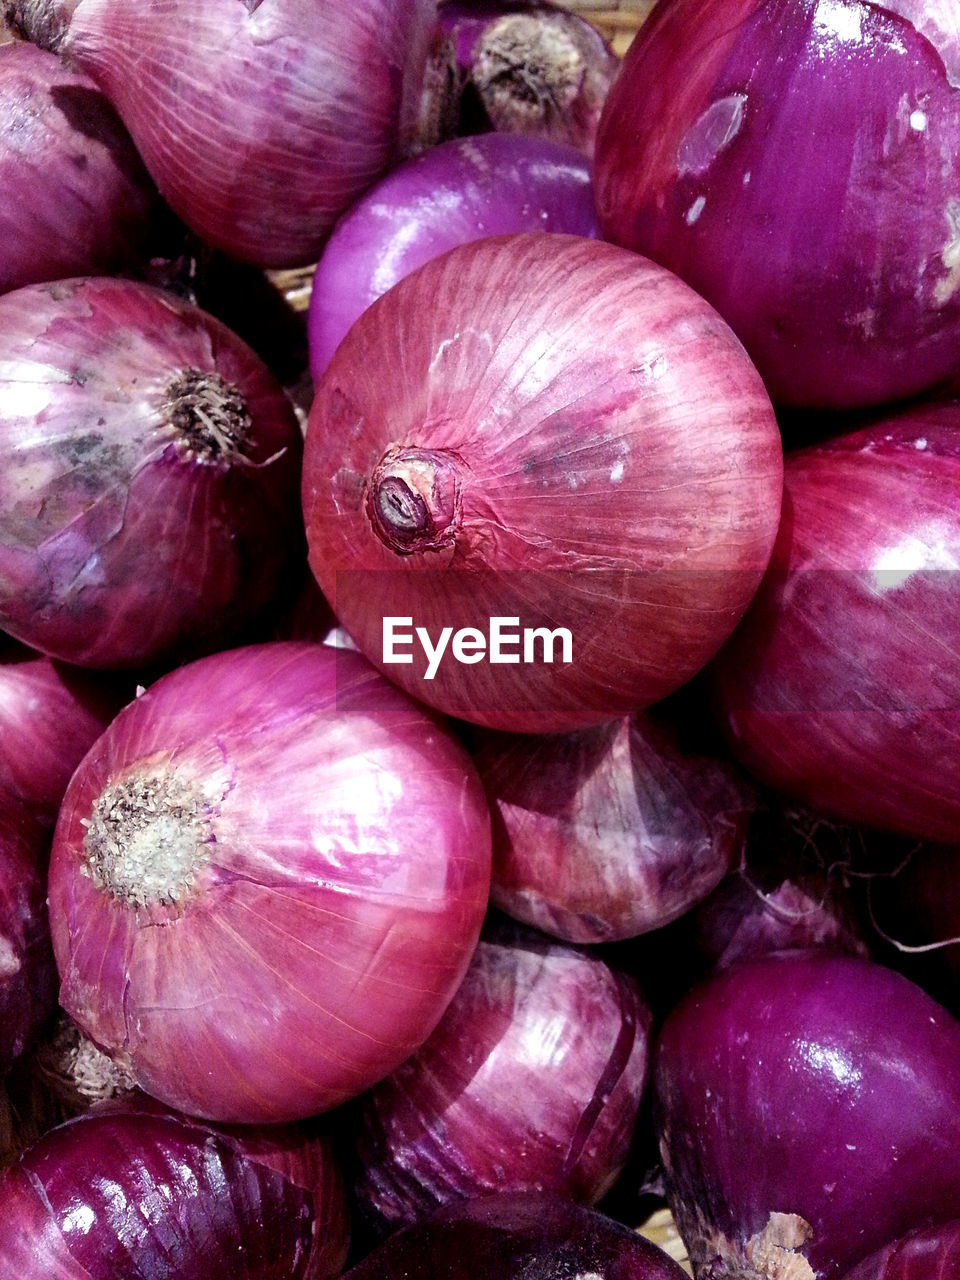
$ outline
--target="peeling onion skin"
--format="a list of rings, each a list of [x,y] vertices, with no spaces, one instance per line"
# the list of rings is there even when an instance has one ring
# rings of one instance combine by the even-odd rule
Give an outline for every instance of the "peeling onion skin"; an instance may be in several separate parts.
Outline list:
[[[11,1280],[42,1276],[58,1280],[172,1280],[176,1277],[220,1274],[244,1280],[329,1280],[343,1269],[349,1225],[343,1187],[326,1140],[284,1132],[271,1136],[221,1133],[175,1115],[114,1108],[71,1120],[46,1134],[0,1177],[0,1278]]]
[[[466,139],[452,139],[397,167],[366,192],[340,220],[326,244],[314,274],[308,316],[311,375],[318,381],[340,341],[361,313],[396,281],[449,248],[489,235],[529,230],[560,231],[599,239],[600,233],[593,201],[588,161],[572,147],[517,135],[492,133]]]
[[[767,576],[744,620],[711,669],[719,720],[736,758],[763,783],[823,813],[914,839],[956,841],[960,820],[960,572],[960,402],[920,407],[787,456],[783,520]]]
[[[303,560],[303,531],[297,507],[303,437],[291,404],[264,363],[225,326],[200,310],[142,283],[106,278],[82,278],[23,288],[0,297],[0,440],[5,462],[0,488],[0,627],[45,654],[79,666],[118,669],[174,664],[233,641],[278,591],[292,565]]]
[[[883,1248],[861,1263],[845,1276],[843,1280],[950,1280],[960,1272],[960,1219],[911,1233]]]
[[[433,21],[433,0],[179,0],[159,7],[150,0],[83,0],[72,13],[60,48],[62,55],[97,81],[120,115],[161,192],[177,214],[204,242],[233,256],[264,267],[293,267],[314,262],[335,220],[371,182],[402,156],[406,132],[413,129]]]
[[[785,952],[733,966],[693,989],[668,1016],[659,1037],[654,1066],[655,1109],[669,1199],[697,1275],[715,1280],[736,1276],[744,1280],[835,1280],[866,1255],[906,1231],[956,1217],[960,1211],[960,1025],[940,1005],[898,973],[867,960],[812,951]]]
[[[399,1230],[343,1275],[346,1280],[476,1280],[479,1260],[484,1262],[484,1275],[503,1280],[559,1280],[566,1277],[588,1280],[683,1280],[687,1273],[664,1251],[629,1228],[599,1212],[547,1194],[500,1194],[460,1203],[433,1215],[428,1221]]]
[[[763,575],[776,532],[782,485],[781,439],[760,379],[725,323],[675,277],[634,254],[597,240],[551,233],[520,233],[463,244],[418,268],[371,305],[348,332],[318,385],[306,433],[303,500],[311,567],[342,624],[368,658],[412,695],[460,720],[521,732],[558,732],[604,722],[657,701],[691,678],[711,658],[739,620]],[[443,627],[488,629],[492,616],[519,617],[521,627],[567,628],[572,662],[468,665],[448,658],[428,681],[425,650],[414,644],[410,666],[384,662],[385,616],[411,617],[436,642]]]
[[[749,816],[756,799],[751,787],[728,760],[691,749],[680,730],[666,718],[642,713],[595,728],[564,735],[507,735],[477,731],[473,757],[488,794],[493,819],[494,851],[491,897],[494,904],[514,918],[571,943],[590,944],[623,940],[669,924],[704,899],[739,860]]]
[[[606,101],[597,139],[593,181],[606,238],[645,254],[676,271],[719,310],[743,340],[777,404],[844,409],[876,405],[921,393],[957,373],[960,318],[957,263],[960,108],[956,18],[944,5],[828,0],[683,0],[659,6],[642,28]]]
[[[23,41],[0,43],[0,189],[5,193],[0,206],[0,294],[36,282],[81,275],[144,275],[152,253],[160,253],[169,216],[126,131],[96,84],[88,76],[64,66],[54,55]]]
[[[449,732],[377,674],[359,655],[319,644],[275,642],[217,654],[170,672],[120,713],[81,764],[68,789],[55,833],[49,887],[51,925],[61,981],[60,1004],[96,1044],[128,1069],[145,1092],[184,1112],[223,1122],[255,1123],[301,1118],[338,1106],[393,1070],[433,1029],[464,976],[487,907],[490,867],[489,810],[469,757]],[[146,825],[152,809],[169,819],[167,842],[149,862],[165,828]],[[125,852],[121,860],[110,853],[114,838]],[[135,821],[122,817],[129,801]]]
[[[648,1081],[651,1015],[634,980],[611,969],[598,957],[504,922],[486,928],[462,983],[435,1031],[411,1057],[358,1101],[345,1168],[362,1215],[383,1232],[423,1219],[439,1207],[497,1191],[553,1193],[590,1206],[598,1202],[613,1184],[624,1164]]]

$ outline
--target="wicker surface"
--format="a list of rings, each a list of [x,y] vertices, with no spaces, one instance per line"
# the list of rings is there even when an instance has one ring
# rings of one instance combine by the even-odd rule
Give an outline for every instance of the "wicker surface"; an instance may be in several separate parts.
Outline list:
[[[653,1242],[679,1263],[688,1274],[693,1275],[683,1242],[678,1232],[670,1211],[666,1207],[656,1211],[639,1229],[639,1234]]]

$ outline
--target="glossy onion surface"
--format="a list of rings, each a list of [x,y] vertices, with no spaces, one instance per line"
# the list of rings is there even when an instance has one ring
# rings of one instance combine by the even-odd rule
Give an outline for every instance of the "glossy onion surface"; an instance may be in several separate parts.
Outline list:
[[[880,1250],[854,1268],[843,1280],[950,1280],[960,1272],[960,1219],[948,1223],[911,1233]]]

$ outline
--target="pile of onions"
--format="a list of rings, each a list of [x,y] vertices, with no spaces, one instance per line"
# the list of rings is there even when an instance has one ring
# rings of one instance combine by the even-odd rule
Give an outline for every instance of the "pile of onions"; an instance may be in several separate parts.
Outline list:
[[[177,0],[159,7],[147,0],[25,0],[27,29],[43,29],[69,61],[95,80],[117,110],[160,191],[177,214],[207,244],[260,266],[289,267],[314,261],[337,216],[399,156],[416,123],[425,62],[434,19],[433,0]]]
[[[0,1177],[0,1274],[25,1280],[137,1280],[143,1277],[236,1277],[240,1280],[326,1280],[340,1273],[346,1256],[349,1222],[342,1181],[327,1140],[294,1127],[224,1132],[170,1113],[120,1105],[67,1122],[47,1133]]]
[[[308,315],[310,368],[317,381],[343,337],[360,314],[398,280],[447,249],[485,236],[524,231],[555,231],[600,238],[586,158],[568,146],[516,135],[492,133],[470,138],[449,140],[394,168],[351,207],[334,228],[314,273]]]
[[[74,665],[120,668],[180,660],[231,642],[268,602],[302,554],[303,533],[297,499],[303,438],[292,406],[263,362],[225,326],[200,310],[144,284],[109,278],[80,278],[19,289],[0,297],[0,446],[5,460],[0,488],[0,626],[29,646]]]
[[[65,66],[52,54],[25,42],[0,43],[0,188],[5,194],[0,206],[0,293],[32,283],[79,275],[144,273],[151,254],[161,251],[163,215],[162,202],[122,124],[91,78]]]
[[[960,830],[960,554],[960,402],[918,407],[787,456],[785,472],[784,516],[769,571],[746,618],[718,659],[714,673],[719,715],[736,756],[762,781],[821,812],[916,839],[955,841]]]
[[[483,790],[465,751],[446,729],[376,673],[359,655],[319,644],[274,642],[211,655],[167,674],[120,713],[84,759],[68,787],[55,833],[49,880],[50,917],[64,1009],[94,1042],[128,1070],[144,1091],[187,1113],[230,1122],[271,1122],[316,1114],[358,1094],[399,1065],[432,1031],[463,977],[479,933],[490,887],[490,822]]]
[[[568,734],[547,735],[476,733],[473,757],[490,800],[493,823],[492,902],[508,914],[561,939],[586,944],[625,939],[669,924],[707,896],[739,861],[755,794],[727,758],[709,752],[671,716],[647,712]]]
[[[373,303],[350,329],[320,381],[307,427],[302,494],[312,569],[345,628],[369,659],[415,697],[462,719],[502,729],[550,733],[595,724],[651,704],[686,682],[710,659],[739,621],[763,575],[777,529],[782,485],[782,450],[770,403],[758,375],[723,320],[676,277],[629,251],[579,236],[522,232],[461,245],[417,269]],[[515,635],[510,644],[488,636],[496,625]]]
[[[697,1275],[837,1280],[860,1259],[905,1232],[960,1216],[960,1025],[927,994],[894,971],[864,959],[808,950],[781,953],[727,968],[690,992],[666,1018],[657,1046],[654,1077],[660,1143],[671,1206]]]
[[[960,51],[955,10],[940,0],[896,0],[884,5],[852,0],[673,0],[658,7],[637,34],[606,103],[596,142],[594,180],[604,235],[675,270],[726,317],[751,353],[776,403],[841,408],[879,404],[924,391],[960,370],[960,207],[956,196],[960,174]]]
[[[435,1031],[409,1059],[361,1098],[347,1130],[357,1174],[352,1180],[355,1198],[372,1224],[390,1229],[422,1219],[439,1206],[498,1191],[555,1193],[585,1204],[597,1204],[624,1166],[648,1078],[650,1013],[636,983],[595,956],[505,922],[490,921],[462,983]]]

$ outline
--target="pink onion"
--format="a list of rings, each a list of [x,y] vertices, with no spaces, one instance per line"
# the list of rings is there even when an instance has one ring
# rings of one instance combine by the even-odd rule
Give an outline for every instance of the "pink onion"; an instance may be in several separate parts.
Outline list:
[[[474,758],[492,806],[494,847],[491,901],[514,918],[574,943],[596,943],[628,938],[668,924],[706,897],[740,859],[748,819],[756,798],[729,760],[709,753],[669,717],[645,713],[565,735],[480,734]]]
[[[632,253],[588,238],[525,232],[460,246],[417,269],[370,306],[343,340],[318,387],[306,434],[303,494],[311,566],[341,622],[367,657],[414,696],[464,720],[517,731],[559,732],[611,719],[662,698],[697,672],[732,631],[763,575],[779,515],[782,459],[779,434],[761,381],[723,321],[675,277]],[[450,651],[430,663],[419,631],[435,652],[445,632]],[[490,642],[495,627],[516,639]]]
[[[960,573],[960,404],[923,406],[787,456],[783,521],[767,577],[744,622],[718,660],[714,673],[719,713],[735,754],[760,780],[811,807],[846,821],[877,826],[914,839],[956,840],[960,820]]]
[[[80,275],[145,273],[150,256],[165,249],[162,203],[131,141],[112,108],[89,76],[64,67],[54,55],[25,42],[0,43],[0,191],[0,293],[36,282]]]
[[[348,1218],[342,1183],[327,1141],[294,1128],[226,1133],[173,1114],[118,1107],[67,1122],[51,1131],[0,1176],[0,1274],[26,1280],[122,1280],[235,1277],[239,1280],[326,1280],[340,1273],[347,1252]]]
[[[781,953],[730,967],[696,988],[671,1012],[661,1031],[655,1059],[655,1084],[661,1149],[673,1212],[698,1276],[834,1280],[870,1252],[907,1231],[960,1215],[960,1025],[930,997],[896,972],[867,960],[811,950]]]
[[[912,1232],[883,1248],[863,1261],[845,1276],[843,1280],[949,1280],[960,1271],[960,1219]]]
[[[506,923],[498,929],[491,924],[481,939],[461,985],[432,1035],[393,1073],[361,1098],[351,1128],[353,1156],[360,1169],[353,1182],[354,1197],[373,1220],[392,1228],[424,1218],[437,1207],[497,1191],[553,1192],[586,1204],[596,1204],[614,1182],[625,1161],[648,1077],[650,1014],[638,987],[629,977],[611,970],[600,958]]]
[[[597,137],[594,179],[605,235],[675,270],[726,317],[751,353],[775,402],[843,408],[876,404],[922,392],[960,369],[960,256],[960,207],[955,199],[960,170],[960,64],[955,6],[918,0],[879,4],[856,0],[670,0],[645,22],[624,59],[622,71],[608,97]]]
[[[263,1122],[302,1117],[336,1106],[390,1072],[428,1036],[460,983],[477,939],[488,896],[490,855],[489,815],[482,789],[465,752],[445,729],[383,679],[358,655],[318,644],[275,642],[212,655],[171,672],[120,713],[81,764],[66,793],[55,835],[49,883],[50,914],[64,1008],[98,1046],[127,1068],[145,1091],[182,1111],[222,1121]]]
[[[300,554],[303,536],[297,501],[303,439],[292,407],[266,366],[223,325],[198,309],[142,284],[100,277],[29,286],[0,297],[0,442],[5,460],[0,489],[0,626],[25,643],[63,661],[90,667],[126,667],[179,660],[230,642],[264,608]]]
[[[313,278],[308,321],[311,372],[318,381],[340,341],[364,309],[402,277],[447,249],[485,236],[530,230],[557,231],[599,238],[587,160],[568,146],[516,135],[491,133],[473,138],[447,141],[395,168],[355,203],[339,222],[324,249]]]
[[[434,9],[430,0],[188,0],[158,6],[149,0],[84,0],[74,7],[59,48],[66,58],[96,80],[123,120],[161,192],[183,221],[208,244],[261,266],[290,267],[314,261],[336,217],[398,157],[415,122]]]

